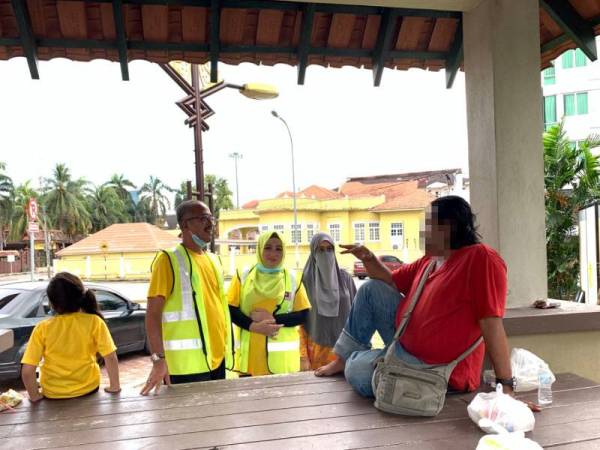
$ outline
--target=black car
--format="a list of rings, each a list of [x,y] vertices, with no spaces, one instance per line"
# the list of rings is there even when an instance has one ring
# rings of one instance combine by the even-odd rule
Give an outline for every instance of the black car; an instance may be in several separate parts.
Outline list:
[[[20,362],[34,327],[37,323],[53,314],[46,293],[47,281],[43,282],[20,282],[0,285],[0,329],[12,329],[14,337],[14,346],[0,354],[0,380],[19,378],[21,366]],[[94,291],[101,311],[106,321],[116,346],[118,354],[142,350],[147,350],[145,327],[145,317],[146,311],[138,304],[127,299],[116,291],[106,286],[90,283],[85,283],[85,287]]]

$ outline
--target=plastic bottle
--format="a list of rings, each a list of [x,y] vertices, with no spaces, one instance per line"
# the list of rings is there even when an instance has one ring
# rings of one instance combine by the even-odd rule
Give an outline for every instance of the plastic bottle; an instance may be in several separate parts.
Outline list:
[[[552,404],[552,377],[550,373],[547,369],[541,369],[538,375],[538,404],[541,406],[546,406]]]
[[[493,370],[485,370],[483,373],[483,383],[489,386],[494,387],[495,387],[496,383],[495,382],[496,378],[495,374]]]

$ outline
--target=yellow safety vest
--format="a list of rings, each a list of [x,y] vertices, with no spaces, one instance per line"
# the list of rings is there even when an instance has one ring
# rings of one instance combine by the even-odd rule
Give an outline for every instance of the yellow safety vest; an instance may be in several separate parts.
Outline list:
[[[292,373],[300,371],[300,345],[298,327],[284,327],[279,330],[276,338],[267,337],[266,342],[267,366],[271,373],[276,374]],[[273,315],[286,314],[292,312],[297,288],[296,275],[284,268],[285,290],[284,295],[275,308]],[[241,329],[239,342],[240,348],[238,355],[237,367],[240,372],[247,373],[250,339],[250,331]],[[254,267],[243,273],[240,279],[241,283],[240,296],[240,309],[245,315],[250,316],[251,311],[244,301],[249,286],[247,282],[248,276],[251,270],[258,270]]]
[[[207,331],[208,318],[205,310],[202,285],[198,271],[194,265],[188,251],[183,245],[179,244],[174,250],[163,250],[168,256],[172,266],[174,283],[171,294],[166,300],[162,314],[162,334],[165,356],[170,374],[180,375],[210,372],[210,363],[212,359],[210,337]],[[232,329],[228,305],[225,297],[223,283],[223,272],[217,257],[211,253],[207,253],[217,278],[227,333],[226,339],[225,362],[227,369],[233,369],[233,354]]]

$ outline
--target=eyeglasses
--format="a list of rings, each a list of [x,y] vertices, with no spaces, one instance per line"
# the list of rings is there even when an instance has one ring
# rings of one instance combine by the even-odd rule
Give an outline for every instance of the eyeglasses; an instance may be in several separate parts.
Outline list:
[[[191,217],[185,220],[188,222],[194,220],[199,220],[204,224],[206,224],[211,223],[212,225],[216,225],[216,221],[215,217],[209,214],[205,214],[205,215]]]

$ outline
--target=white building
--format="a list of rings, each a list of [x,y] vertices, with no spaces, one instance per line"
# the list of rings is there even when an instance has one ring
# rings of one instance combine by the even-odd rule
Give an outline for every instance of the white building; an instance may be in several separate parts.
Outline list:
[[[575,50],[569,50],[553,61],[553,66],[542,71],[542,80],[544,111],[544,124],[548,127],[564,119],[564,125],[567,136],[574,146],[577,146],[591,134],[600,134],[600,59],[592,63],[580,49]],[[600,38],[596,38],[599,49]]]

